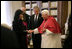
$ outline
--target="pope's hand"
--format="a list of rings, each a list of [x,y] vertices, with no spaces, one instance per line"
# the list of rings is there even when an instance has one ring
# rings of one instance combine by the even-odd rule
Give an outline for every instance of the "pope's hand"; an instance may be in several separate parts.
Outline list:
[[[30,33],[35,32],[33,30],[29,30],[28,33]]]
[[[44,32],[46,32],[46,29],[44,28],[41,30]]]
[[[28,32],[29,32],[29,30],[25,30]]]

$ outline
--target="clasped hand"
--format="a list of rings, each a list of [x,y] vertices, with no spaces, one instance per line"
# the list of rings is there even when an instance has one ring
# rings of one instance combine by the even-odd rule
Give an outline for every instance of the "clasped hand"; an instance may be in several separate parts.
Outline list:
[[[35,32],[32,30],[25,30],[29,33]]]
[[[34,31],[34,30],[25,30],[29,33],[35,32]],[[46,28],[44,28],[43,27],[42,32],[46,32]]]

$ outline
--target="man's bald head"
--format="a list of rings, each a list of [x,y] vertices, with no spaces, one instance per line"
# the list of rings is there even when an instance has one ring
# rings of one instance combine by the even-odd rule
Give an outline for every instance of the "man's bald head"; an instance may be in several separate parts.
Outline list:
[[[26,10],[26,7],[21,7],[21,9],[25,14]]]

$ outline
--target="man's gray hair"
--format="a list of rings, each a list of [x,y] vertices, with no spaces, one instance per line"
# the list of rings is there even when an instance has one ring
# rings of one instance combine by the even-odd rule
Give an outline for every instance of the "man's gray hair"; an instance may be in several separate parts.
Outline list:
[[[40,10],[38,6],[34,6],[33,10],[34,9],[36,9]]]

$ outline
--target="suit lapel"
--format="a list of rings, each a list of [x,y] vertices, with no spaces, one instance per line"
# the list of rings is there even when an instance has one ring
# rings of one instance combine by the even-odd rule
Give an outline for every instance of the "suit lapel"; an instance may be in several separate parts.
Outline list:
[[[32,18],[32,21],[34,25],[34,21],[35,13]]]
[[[40,17],[42,15],[39,14],[38,19],[38,23],[40,19]]]

